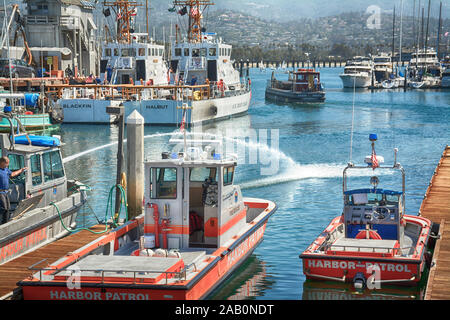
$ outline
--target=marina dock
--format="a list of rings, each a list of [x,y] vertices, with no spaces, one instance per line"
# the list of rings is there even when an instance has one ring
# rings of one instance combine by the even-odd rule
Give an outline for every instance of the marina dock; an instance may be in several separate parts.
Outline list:
[[[82,231],[69,235],[63,238],[45,245],[38,249],[28,253],[2,265],[0,265],[0,300],[11,299],[11,297],[20,296],[20,290],[15,283],[26,278],[34,273],[27,268],[38,263],[40,267],[44,267],[45,263],[50,263],[55,261],[99,237],[99,235],[82,229]],[[90,228],[91,231],[100,232],[105,229],[105,225],[97,225]]]
[[[0,78],[0,86],[4,88],[9,90],[12,81],[12,85],[15,91],[20,89],[25,90],[25,89],[30,91],[32,88],[39,89],[42,82],[44,86],[55,85],[60,85],[64,83],[64,78],[50,77],[45,77],[41,78],[14,78],[11,80],[8,78]]]
[[[437,239],[433,256],[433,262],[430,271],[424,300],[446,300],[450,299],[450,268],[449,264],[450,260],[450,181],[450,147],[447,145],[432,178],[419,211],[420,215],[429,219],[436,223],[440,223],[440,238]]]

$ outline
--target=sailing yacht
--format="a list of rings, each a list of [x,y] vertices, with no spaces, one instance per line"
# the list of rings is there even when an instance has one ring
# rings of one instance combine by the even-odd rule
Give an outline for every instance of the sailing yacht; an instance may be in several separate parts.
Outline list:
[[[344,68],[344,73],[340,75],[344,88],[354,88],[352,87],[361,88],[366,88],[370,86],[372,80],[373,72],[374,67],[371,59],[367,57],[357,56],[347,62]]]

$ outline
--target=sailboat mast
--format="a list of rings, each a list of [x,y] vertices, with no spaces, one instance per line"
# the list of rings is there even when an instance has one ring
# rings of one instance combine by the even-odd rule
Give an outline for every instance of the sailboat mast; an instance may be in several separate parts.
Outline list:
[[[148,6],[148,0],[146,0],[146,25],[147,41],[151,40],[149,38],[149,21]]]
[[[442,21],[442,0],[440,3],[439,19],[438,24],[437,42],[437,54],[438,60],[440,57],[440,39],[441,35]]]
[[[425,72],[427,72],[427,62],[426,64],[427,58],[428,44],[428,40],[429,24],[431,4],[431,0],[429,0],[428,8],[427,25],[426,31],[425,44]]]
[[[414,0],[413,7],[412,24],[412,29],[413,41],[414,45],[413,47],[415,48],[417,44],[416,43],[416,33],[415,18],[415,14],[416,0]]]
[[[396,15],[395,10],[395,6],[394,4],[393,17],[393,26],[392,43],[392,56],[391,54],[392,69],[394,69],[394,64],[395,46],[395,19]]]
[[[399,57],[398,66],[402,61],[402,30],[403,12],[403,0],[401,0],[401,6],[400,23],[400,32],[399,49]]]

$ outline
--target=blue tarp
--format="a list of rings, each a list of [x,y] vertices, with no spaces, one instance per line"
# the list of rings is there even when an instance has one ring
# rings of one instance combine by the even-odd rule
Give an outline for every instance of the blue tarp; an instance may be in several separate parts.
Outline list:
[[[55,137],[43,136],[39,136],[29,135],[29,137],[33,146],[40,146],[47,147],[60,146],[60,141],[59,139]],[[15,137],[15,143],[18,144],[29,145],[28,141],[26,137],[27,136],[18,136],[20,137]]]

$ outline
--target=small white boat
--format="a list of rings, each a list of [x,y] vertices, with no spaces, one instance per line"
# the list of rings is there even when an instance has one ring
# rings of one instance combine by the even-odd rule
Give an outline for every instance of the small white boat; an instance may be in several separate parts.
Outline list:
[[[422,87],[423,87],[424,83],[423,81],[411,81],[413,82],[409,82],[408,84],[411,88],[418,89]]]
[[[382,83],[382,87],[385,89],[390,89],[397,88],[398,86],[396,82],[396,81],[390,79],[388,80],[384,80]]]

